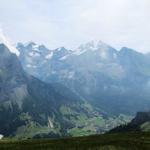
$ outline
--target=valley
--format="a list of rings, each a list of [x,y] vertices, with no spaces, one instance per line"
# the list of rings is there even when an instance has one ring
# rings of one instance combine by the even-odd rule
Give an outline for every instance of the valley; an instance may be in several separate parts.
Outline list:
[[[150,44],[149,40],[150,30],[150,0],[42,0],[0,0],[0,104],[0,150],[150,150]]]

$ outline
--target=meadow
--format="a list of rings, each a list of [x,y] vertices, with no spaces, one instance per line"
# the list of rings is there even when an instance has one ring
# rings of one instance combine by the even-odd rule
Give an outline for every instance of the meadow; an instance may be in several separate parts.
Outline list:
[[[143,132],[139,133],[134,132],[136,133],[121,133],[97,135],[80,137],[69,138],[55,139],[38,139],[30,140],[32,139],[26,140],[20,140],[8,139],[4,139],[0,141],[0,150],[150,150],[150,133],[148,132]]]

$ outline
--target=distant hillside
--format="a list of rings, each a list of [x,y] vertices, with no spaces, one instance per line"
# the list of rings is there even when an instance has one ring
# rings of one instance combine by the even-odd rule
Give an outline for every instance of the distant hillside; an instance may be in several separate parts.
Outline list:
[[[138,112],[135,118],[129,123],[128,124],[119,126],[111,130],[110,133],[114,132],[118,133],[119,132],[128,132],[141,131],[145,131],[150,132],[150,112]]]

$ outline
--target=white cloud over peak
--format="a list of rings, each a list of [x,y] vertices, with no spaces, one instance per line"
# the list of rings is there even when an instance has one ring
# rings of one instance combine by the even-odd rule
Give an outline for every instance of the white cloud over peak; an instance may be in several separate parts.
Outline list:
[[[5,44],[6,47],[7,45],[7,47],[11,52],[17,54],[15,55],[19,56],[19,51],[12,45],[14,44],[11,44],[10,40],[5,36],[2,29],[0,27],[0,42],[1,44]]]
[[[150,0],[84,0],[22,0],[13,0],[13,3],[9,6],[10,0],[0,0],[0,10],[4,13],[0,13],[0,17],[4,27],[4,29],[7,34],[14,42],[23,41],[23,42],[32,40],[33,41],[43,43],[52,48],[63,46],[70,48],[75,48],[79,45],[86,42],[93,40],[101,40],[119,49],[124,46],[125,46],[137,49],[138,51],[145,52],[150,51],[150,44],[149,40],[150,30]]]

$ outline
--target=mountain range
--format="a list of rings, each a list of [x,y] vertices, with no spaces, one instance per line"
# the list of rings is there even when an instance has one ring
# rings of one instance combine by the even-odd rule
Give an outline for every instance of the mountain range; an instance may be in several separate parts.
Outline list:
[[[25,72],[17,56],[10,52],[6,44],[0,44],[0,123],[0,133],[1,135],[22,139],[26,138],[43,137],[54,137],[87,135],[91,134],[102,133],[117,125],[122,123],[127,120],[125,116],[121,115],[118,117],[110,116],[102,111],[97,107],[95,107],[86,101],[76,93],[60,83],[46,83],[29,74]]]
[[[130,48],[124,47],[119,51],[105,43],[101,42],[103,41],[95,42],[92,41],[82,45],[75,50],[69,50],[63,47],[54,50],[50,50],[43,45],[38,45],[32,42],[27,44],[23,44],[19,43],[17,47],[20,53],[19,58],[25,71],[34,76],[47,83],[60,83],[66,86],[80,97],[85,100],[89,103],[96,106],[106,113],[116,115],[121,114],[134,115],[138,111],[148,111],[150,107],[150,95],[149,91],[150,87],[150,55],[140,53]]]
[[[138,112],[135,117],[131,120],[132,121],[128,123],[125,125],[121,125],[109,131],[109,133],[123,133],[127,132],[125,133],[134,132],[150,132],[150,112]]]
[[[143,54],[131,49],[124,47],[119,51],[103,42],[94,43],[93,41],[86,44],[82,45],[76,50],[69,50],[63,47],[53,50],[48,49],[44,45],[40,45],[30,42],[26,44],[18,43],[17,47],[12,49],[12,47],[6,43],[0,44],[0,123],[0,135],[2,135],[22,139],[27,138],[50,137],[75,136],[88,135],[92,134],[103,133],[121,124],[128,122],[137,111],[148,111],[150,107],[150,95],[149,91],[150,87],[150,65],[149,54]],[[17,55],[13,53],[17,51]]]

